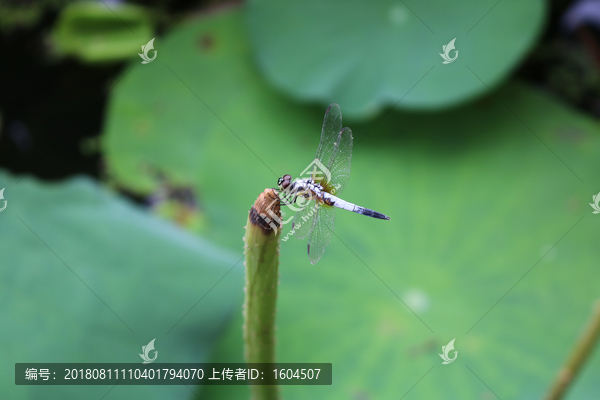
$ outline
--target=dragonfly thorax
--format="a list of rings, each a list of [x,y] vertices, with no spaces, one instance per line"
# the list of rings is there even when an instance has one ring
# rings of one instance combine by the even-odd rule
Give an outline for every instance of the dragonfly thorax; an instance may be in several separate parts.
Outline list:
[[[311,179],[296,179],[292,181],[292,177],[289,175],[285,175],[278,179],[279,195],[280,199],[286,204],[291,204],[296,203],[297,198],[299,197],[307,199],[320,198],[323,191],[323,187]]]
[[[321,193],[323,189],[322,186],[311,179],[295,179],[289,187],[289,192],[294,194],[297,196],[308,197],[308,193],[309,191],[317,195]]]

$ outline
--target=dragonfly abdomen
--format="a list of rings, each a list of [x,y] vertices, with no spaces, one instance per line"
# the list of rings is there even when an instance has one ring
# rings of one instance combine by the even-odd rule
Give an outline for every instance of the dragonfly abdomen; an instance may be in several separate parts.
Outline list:
[[[367,216],[379,219],[390,220],[390,218],[386,215],[376,211],[366,208],[358,206],[355,207],[359,210],[354,210],[354,212]]]
[[[328,193],[323,193],[323,197],[325,198],[325,203],[339,208],[357,213],[363,215],[379,219],[389,220],[390,218],[384,214],[376,211],[353,204],[338,198],[335,196]]]

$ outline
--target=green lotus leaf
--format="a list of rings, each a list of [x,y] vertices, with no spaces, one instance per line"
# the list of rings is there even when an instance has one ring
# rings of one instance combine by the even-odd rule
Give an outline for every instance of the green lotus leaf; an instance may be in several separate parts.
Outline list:
[[[370,2],[349,2],[341,0],[290,2],[279,2],[272,0],[251,0],[247,8],[247,23],[257,61],[269,82],[292,97],[306,101],[319,101],[324,107],[333,102],[339,103],[346,116],[361,118],[378,113],[383,107],[392,106],[409,109],[437,109],[454,105],[484,94],[487,90],[466,67],[479,71],[483,80],[490,86],[495,86],[504,80],[531,47],[539,33],[544,19],[544,2],[540,0],[522,2],[512,1],[501,2],[469,0],[454,2],[439,0],[426,2],[386,0]],[[455,39],[456,52],[450,51],[450,58],[457,57],[451,64],[443,64],[443,47]]]
[[[140,51],[143,45],[152,39],[152,25],[148,15],[141,7],[132,5],[97,2],[74,2],[63,9],[54,28],[52,37],[59,53],[75,56],[85,62],[93,63],[112,62],[135,57]]]
[[[56,184],[46,184],[30,178],[19,179],[0,170],[0,183],[7,206],[0,214],[0,296],[1,306],[0,353],[3,357],[0,397],[8,399],[74,399],[78,398],[151,399],[180,398],[190,393],[186,386],[118,386],[111,390],[111,386],[16,386],[14,379],[14,364],[27,362],[74,363],[141,363],[142,347],[154,339],[158,362],[207,362],[212,349],[233,314],[238,314],[237,304],[242,297],[242,267],[231,269],[239,259],[235,254],[189,234],[169,223],[150,216],[87,178],[80,177]]]

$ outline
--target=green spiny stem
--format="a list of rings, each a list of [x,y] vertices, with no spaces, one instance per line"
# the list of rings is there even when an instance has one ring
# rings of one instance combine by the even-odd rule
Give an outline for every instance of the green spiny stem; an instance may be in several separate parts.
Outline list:
[[[569,386],[573,381],[589,356],[590,356],[600,336],[600,300],[595,302],[592,314],[588,323],[574,347],[566,363],[559,372],[545,400],[558,400],[563,398]]]
[[[245,357],[247,363],[275,363],[275,325],[279,259],[280,227],[278,223],[281,219],[279,199],[273,189],[266,189],[258,198],[250,211],[246,227],[245,242],[245,262],[246,274],[244,316],[244,331]],[[277,385],[250,385],[253,400],[276,400],[280,399],[279,391]]]

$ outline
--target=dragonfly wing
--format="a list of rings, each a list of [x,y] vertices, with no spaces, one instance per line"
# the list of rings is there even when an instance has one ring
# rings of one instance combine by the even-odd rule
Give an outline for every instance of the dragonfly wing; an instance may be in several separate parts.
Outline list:
[[[323,206],[318,207],[317,218],[310,233],[308,243],[308,252],[311,264],[316,264],[322,256],[333,235],[335,214],[335,208],[330,206],[323,205]]]
[[[314,200],[310,200],[304,208],[300,210],[295,214],[292,226],[293,232],[294,230],[294,235],[300,239],[304,239],[308,236],[312,229],[315,220],[317,216],[316,204]]]
[[[331,179],[328,185],[332,194],[339,196],[349,181],[351,168],[351,162],[353,141],[352,132],[349,128],[345,127],[339,134],[335,144],[333,155],[327,167],[331,175]]]
[[[333,102],[328,108],[325,114],[320,141],[315,158],[321,162],[323,166],[327,166],[332,158],[336,148],[336,141],[342,128],[342,116],[340,106]]]

